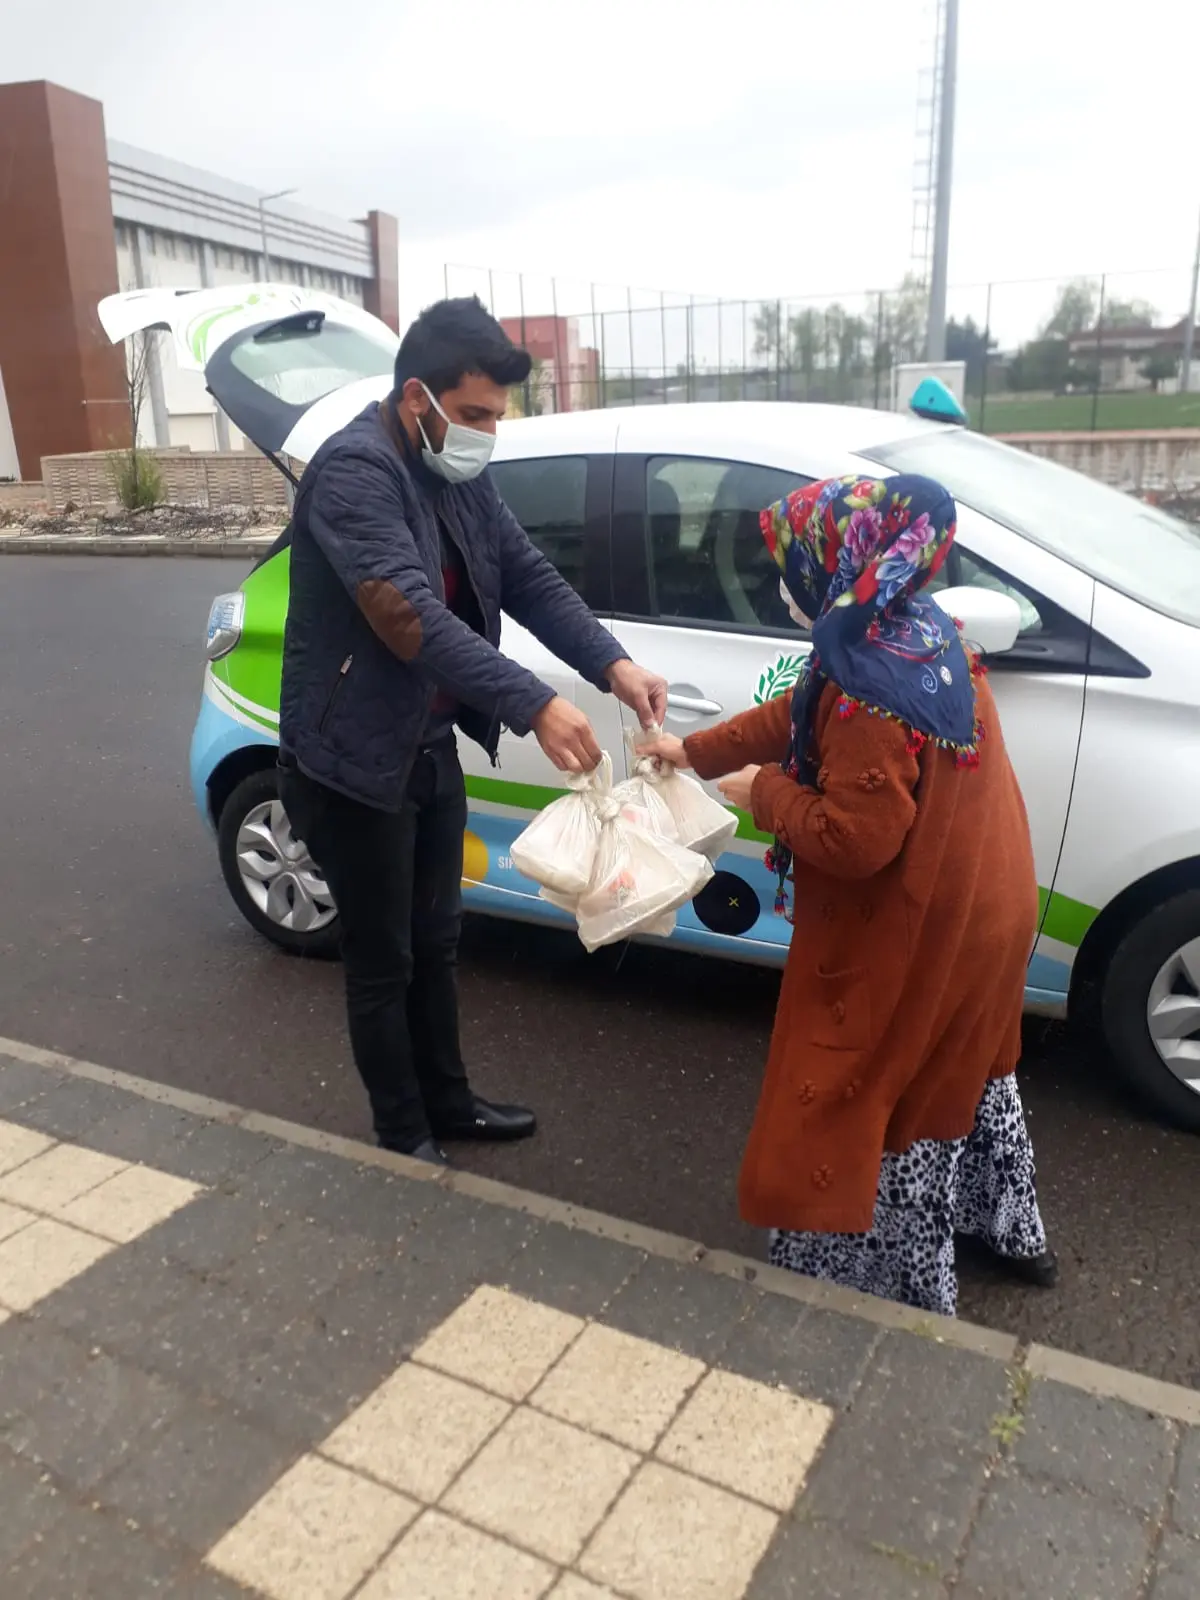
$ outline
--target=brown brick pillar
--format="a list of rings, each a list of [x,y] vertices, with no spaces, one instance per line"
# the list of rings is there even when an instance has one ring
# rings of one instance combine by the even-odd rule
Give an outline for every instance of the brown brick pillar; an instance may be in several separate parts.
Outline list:
[[[0,85],[0,308],[0,366],[23,479],[39,479],[41,456],[129,445],[130,424],[123,351],[106,340],[96,314],[97,301],[119,288],[102,104],[94,100],[40,81]]]
[[[395,216],[378,211],[370,211],[367,218],[373,262],[374,278],[364,286],[364,308],[399,333],[398,280],[398,226]]]

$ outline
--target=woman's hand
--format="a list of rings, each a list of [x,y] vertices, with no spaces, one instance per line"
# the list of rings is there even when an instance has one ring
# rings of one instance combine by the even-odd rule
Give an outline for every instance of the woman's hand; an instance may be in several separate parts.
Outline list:
[[[657,759],[679,770],[688,770],[691,764],[687,756],[684,741],[676,736],[664,733],[652,739],[644,740],[640,738],[635,741],[635,753],[638,758],[646,757]]]
[[[751,806],[751,793],[754,781],[761,768],[757,765],[749,765],[719,781],[718,786],[723,796],[730,805],[742,810],[749,810]]]

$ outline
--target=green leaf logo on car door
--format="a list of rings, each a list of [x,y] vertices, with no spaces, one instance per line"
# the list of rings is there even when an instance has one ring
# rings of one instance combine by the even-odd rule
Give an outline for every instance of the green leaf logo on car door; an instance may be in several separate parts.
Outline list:
[[[753,697],[754,704],[761,704],[790,692],[794,687],[806,657],[806,653],[781,653],[772,664],[765,667],[758,678]]]

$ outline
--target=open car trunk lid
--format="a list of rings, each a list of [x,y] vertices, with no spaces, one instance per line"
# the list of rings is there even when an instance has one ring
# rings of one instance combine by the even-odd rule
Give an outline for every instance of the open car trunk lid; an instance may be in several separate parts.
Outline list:
[[[169,332],[179,367],[204,373],[208,391],[246,437],[273,460],[282,455],[306,462],[325,439],[371,403],[390,393],[398,337],[384,322],[357,306],[321,291],[267,284],[192,290],[146,289],[106,297],[97,307],[101,323],[113,343],[150,329]]]

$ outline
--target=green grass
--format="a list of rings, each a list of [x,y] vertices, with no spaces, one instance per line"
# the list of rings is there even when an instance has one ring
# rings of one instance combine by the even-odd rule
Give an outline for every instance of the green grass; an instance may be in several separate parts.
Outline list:
[[[1093,398],[1089,395],[1054,396],[1050,395],[1001,393],[987,397],[983,420],[985,433],[1089,430],[1092,426]],[[1158,429],[1200,427],[1200,393],[1173,395],[1148,393],[1101,394],[1096,411],[1097,430]],[[977,398],[967,402],[973,426],[979,427],[980,409]]]

